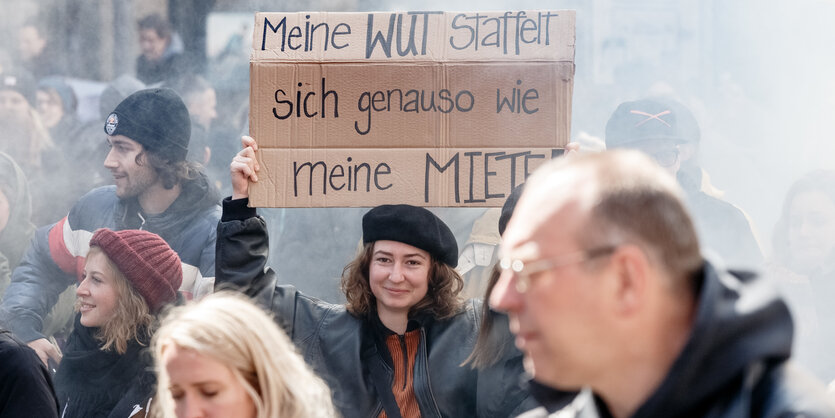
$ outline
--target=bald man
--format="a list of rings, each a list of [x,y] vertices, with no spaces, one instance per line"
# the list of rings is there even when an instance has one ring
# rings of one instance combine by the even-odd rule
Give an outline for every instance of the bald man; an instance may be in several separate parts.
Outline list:
[[[562,391],[585,389],[563,412],[584,417],[660,417],[683,416],[735,417],[784,416],[835,417],[835,406],[826,397],[823,386],[791,364],[792,322],[787,308],[768,282],[751,274],[725,272],[720,263],[703,259],[694,225],[683,203],[683,193],[671,175],[639,151],[613,151],[550,162],[530,178],[501,243],[503,273],[489,301],[494,308],[508,313],[517,346],[523,351],[526,370],[535,378],[530,390],[544,407],[528,412],[524,417],[542,417],[557,412],[550,399],[561,399]]]

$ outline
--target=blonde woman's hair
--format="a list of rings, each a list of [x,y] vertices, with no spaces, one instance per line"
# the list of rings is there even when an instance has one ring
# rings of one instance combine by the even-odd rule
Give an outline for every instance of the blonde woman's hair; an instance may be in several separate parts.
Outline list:
[[[146,345],[150,336],[151,328],[154,318],[151,314],[147,303],[143,297],[134,289],[123,274],[104,252],[97,246],[92,246],[87,254],[87,258],[94,256],[103,257],[112,274],[117,296],[117,302],[114,316],[99,328],[96,338],[103,344],[101,350],[105,351],[111,349],[120,354],[124,354],[130,341],[134,340],[141,345]],[[76,312],[79,308],[79,302],[76,302]]]
[[[170,381],[161,359],[165,350],[174,345],[180,348],[193,350],[220,362],[230,368],[252,399],[259,418],[328,418],[336,416],[328,387],[320,378],[315,375],[296,351],[290,340],[269,315],[244,296],[228,292],[219,292],[187,305],[174,308],[166,314],[153,338],[152,346],[158,379],[155,416],[174,417],[174,402],[169,390]]]

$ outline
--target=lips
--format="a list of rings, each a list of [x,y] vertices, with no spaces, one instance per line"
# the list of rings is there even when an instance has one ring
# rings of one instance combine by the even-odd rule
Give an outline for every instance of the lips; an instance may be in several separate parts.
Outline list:
[[[516,335],[515,344],[520,351],[525,351],[525,348],[530,346],[531,343],[537,339],[537,335],[533,333],[521,333]]]
[[[387,291],[394,295],[404,295],[410,293],[410,291],[406,289],[394,289],[386,288],[386,292]]]
[[[80,302],[79,311],[82,314],[90,311],[96,307],[96,305],[91,304],[83,302]]]

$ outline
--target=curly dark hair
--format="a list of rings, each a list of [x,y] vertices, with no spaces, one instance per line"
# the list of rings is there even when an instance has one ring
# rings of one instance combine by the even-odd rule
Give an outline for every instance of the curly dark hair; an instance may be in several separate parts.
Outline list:
[[[426,296],[419,302],[410,308],[409,317],[424,313],[432,315],[436,319],[445,319],[453,316],[460,311],[462,304],[460,294],[463,288],[463,280],[458,272],[448,265],[432,257],[430,266],[428,287]],[[364,245],[356,257],[344,268],[341,280],[341,288],[347,299],[346,307],[349,312],[360,317],[366,316],[376,311],[376,299],[371,290],[369,280],[369,271],[374,245],[374,241]]]
[[[164,188],[170,190],[175,186],[184,182],[196,179],[199,175],[200,167],[197,163],[183,160],[179,161],[175,161],[148,150],[144,150],[136,156],[135,161],[137,165],[143,165],[145,161],[154,169],[162,181]]]

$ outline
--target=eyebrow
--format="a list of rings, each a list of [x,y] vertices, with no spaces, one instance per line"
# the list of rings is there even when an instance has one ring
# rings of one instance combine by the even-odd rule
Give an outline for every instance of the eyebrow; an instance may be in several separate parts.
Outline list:
[[[427,258],[423,255],[419,253],[411,253],[409,254],[404,254],[403,256],[407,258],[410,257],[419,257],[423,259]],[[374,255],[381,254],[391,257],[395,256],[391,253],[383,250],[378,250],[374,252]]]
[[[180,388],[188,386],[195,386],[202,387],[208,385],[223,385],[223,382],[219,380],[204,380],[202,381],[194,382],[190,382],[186,384],[179,384],[175,383],[170,385],[168,389],[176,388]]]
[[[102,271],[98,270],[87,270],[86,273],[87,276],[101,279],[103,280],[108,279],[109,282],[109,276]]]
[[[111,145],[131,146],[132,146],[132,144],[122,139],[112,139],[108,137],[107,140]]]

